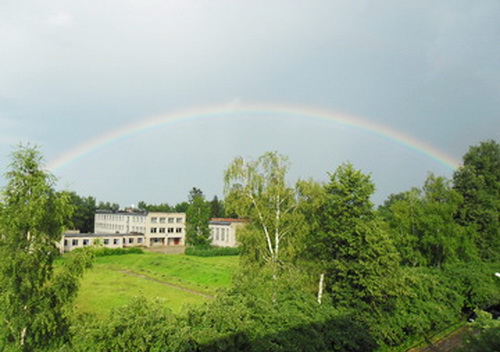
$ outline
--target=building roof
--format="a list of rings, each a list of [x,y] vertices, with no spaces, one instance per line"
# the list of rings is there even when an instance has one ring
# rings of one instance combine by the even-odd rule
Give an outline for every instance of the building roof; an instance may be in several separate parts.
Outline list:
[[[209,221],[209,224],[214,225],[230,225],[233,223],[247,223],[248,221],[244,219],[225,218],[214,218]]]
[[[132,236],[141,237],[145,235],[141,233],[128,233],[124,234],[120,233],[110,234],[104,234],[84,233],[65,233],[64,236],[66,238],[74,238],[87,237],[91,238],[104,237],[134,237]]]
[[[149,213],[148,212],[144,211],[138,211],[120,210],[116,211],[105,209],[96,209],[95,212],[101,214],[109,214],[128,215],[138,215],[145,216]]]

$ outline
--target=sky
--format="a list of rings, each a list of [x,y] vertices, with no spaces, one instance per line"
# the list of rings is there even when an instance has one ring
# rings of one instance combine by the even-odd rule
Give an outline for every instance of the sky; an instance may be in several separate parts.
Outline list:
[[[58,178],[57,187],[127,207],[140,201],[175,204],[185,200],[191,187],[200,188],[208,198],[223,197],[223,172],[236,156],[254,159],[267,151],[276,151],[290,158],[289,182],[310,178],[324,183],[340,164],[349,162],[371,176],[377,189],[372,200],[378,205],[390,194],[422,186],[429,173],[450,178],[468,148],[488,139],[500,140],[500,1],[448,1],[256,0],[252,1],[232,0],[1,0],[0,9],[0,185],[4,185],[10,154],[19,143],[39,146],[48,169]]]

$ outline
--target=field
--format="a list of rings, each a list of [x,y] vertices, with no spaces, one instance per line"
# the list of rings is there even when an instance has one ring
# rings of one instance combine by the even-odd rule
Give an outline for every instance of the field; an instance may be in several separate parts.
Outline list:
[[[92,269],[87,270],[81,282],[80,291],[75,303],[76,311],[82,313],[92,313],[101,318],[105,317],[114,308],[122,306],[135,297],[140,296],[150,299],[162,299],[173,311],[180,311],[185,305],[198,304],[212,297],[219,288],[229,287],[231,278],[238,265],[238,257],[211,257],[205,258],[181,255],[169,255],[153,253],[143,253],[100,257],[96,258]]]

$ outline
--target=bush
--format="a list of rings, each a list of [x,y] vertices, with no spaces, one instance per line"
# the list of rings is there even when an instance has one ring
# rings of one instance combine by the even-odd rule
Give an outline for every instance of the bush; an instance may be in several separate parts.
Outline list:
[[[240,248],[236,247],[186,247],[185,254],[187,255],[203,257],[228,256],[235,256],[240,254]]]
[[[100,247],[102,248],[97,248],[93,251],[96,257],[111,256],[116,255],[135,254],[142,254],[144,253],[143,249],[139,247],[121,248],[112,248]]]
[[[465,338],[465,342],[461,349],[457,350],[460,352],[491,352],[500,351],[500,326],[487,329],[483,331],[479,334],[475,334],[471,333]]]

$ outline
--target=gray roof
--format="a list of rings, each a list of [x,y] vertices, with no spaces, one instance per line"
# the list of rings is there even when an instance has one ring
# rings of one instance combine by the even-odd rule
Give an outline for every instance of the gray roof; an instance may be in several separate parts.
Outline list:
[[[104,234],[84,233],[66,233],[65,232],[64,237],[68,238],[87,237],[93,238],[100,237],[129,237],[134,236],[138,237],[140,236],[144,236],[144,234],[140,233],[130,233],[124,234],[120,233],[116,234]]]

